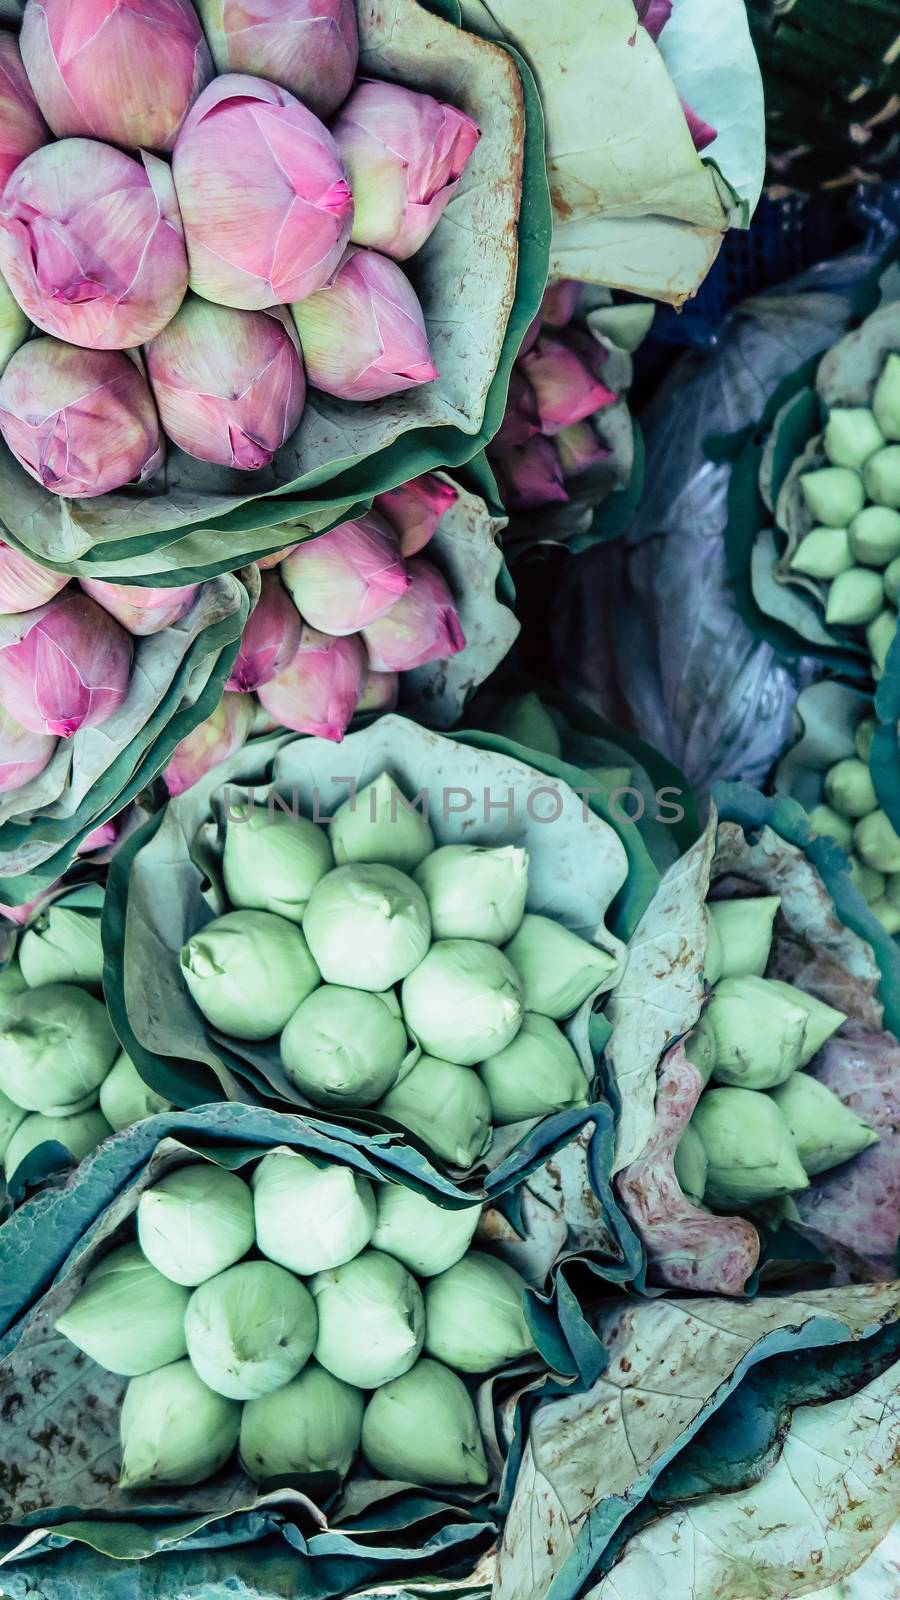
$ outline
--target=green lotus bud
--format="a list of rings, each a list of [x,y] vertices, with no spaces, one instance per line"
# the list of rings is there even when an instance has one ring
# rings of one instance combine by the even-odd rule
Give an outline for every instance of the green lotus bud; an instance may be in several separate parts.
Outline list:
[[[526,912],[518,929],[503,952],[514,968],[521,982],[525,1009],[559,1020],[568,1019],[593,992],[610,984],[617,965],[615,957],[583,939],[553,919]]]
[[[892,937],[900,931],[900,907],[886,896],[873,901],[869,906],[871,912],[883,926]]]
[[[684,1043],[684,1053],[701,1077],[704,1084],[708,1083],[715,1066],[716,1053],[715,1038],[711,1024],[706,1013],[703,1013],[693,1029],[687,1036]]]
[[[484,1061],[479,1072],[490,1097],[492,1122],[499,1126],[584,1106],[589,1103],[589,1084],[575,1050],[554,1021],[539,1014],[525,1012],[520,1030],[509,1045]]]
[[[897,614],[892,608],[885,608],[866,628],[866,639],[873,665],[873,676],[877,679],[883,675],[891,648],[896,636],[898,619]]]
[[[856,757],[848,757],[836,763],[826,774],[824,781],[824,790],[827,801],[835,811],[848,818],[857,819],[866,815],[877,807],[877,799],[867,763]]]
[[[829,588],[826,601],[825,620],[827,624],[837,626],[862,626],[872,621],[883,607],[883,586],[880,574],[870,568],[855,566],[834,578]]]
[[[52,905],[37,924],[22,934],[17,953],[22,974],[30,989],[49,984],[82,984],[87,987],[99,989],[103,963],[99,918],[89,916],[61,905]]]
[[[242,1408],[236,1402],[214,1393],[204,1384],[187,1358],[131,1380],[126,1391],[120,1417],[122,1464],[119,1482],[121,1489],[165,1485],[194,1485],[211,1476],[224,1465],[238,1441]]]
[[[853,842],[856,850],[864,863],[888,874],[900,871],[900,840],[884,810],[879,808],[860,820],[854,829]]]
[[[405,1025],[380,994],[328,983],[315,990],[295,1011],[283,1033],[280,1046],[283,1065],[291,1081],[316,1104],[353,1107],[370,1106],[380,1099],[396,1081],[409,1044]]]
[[[816,526],[801,540],[789,562],[790,570],[821,580],[831,580],[853,567],[853,562],[847,529]]]
[[[412,873],[427,854],[435,848],[434,836],[427,819],[417,807],[409,803],[401,790],[386,771],[374,781],[343,803],[330,823],[329,833],[336,865],[358,862],[387,864],[405,873]]]
[[[190,1298],[187,1290],[165,1278],[144,1257],[136,1244],[128,1244],[110,1253],[90,1272],[80,1292],[54,1323],[54,1328],[93,1360],[112,1373],[132,1378],[179,1360],[186,1354],[185,1313]]]
[[[24,1109],[16,1105],[0,1090],[0,1166],[2,1166],[11,1137],[25,1119],[27,1114]]]
[[[0,972],[0,1011],[5,1010],[9,1003],[28,988],[17,960],[13,958]]]
[[[296,924],[300,923],[313,888],[333,866],[332,850],[325,829],[306,818],[252,807],[243,820],[233,819],[227,823],[222,865],[225,888],[232,906],[274,913]]]
[[[413,1067],[388,1093],[378,1105],[377,1110],[401,1125],[449,1164],[467,1169],[485,1153],[492,1141],[491,1108],[488,1093],[478,1074],[471,1069],[423,1054]]]
[[[352,863],[334,869],[315,886],[302,925],[325,982],[377,992],[387,990],[413,970],[426,954],[432,934],[427,900],[413,879],[393,867],[378,864]]]
[[[249,1400],[278,1389],[293,1379],[309,1359],[316,1341],[317,1317],[313,1297],[296,1276],[271,1262],[253,1260],[238,1263],[200,1285],[190,1297],[184,1320],[188,1354],[198,1375],[215,1392],[237,1400]]]
[[[791,1080],[772,1092],[772,1098],[784,1116],[792,1134],[800,1161],[807,1175],[814,1176],[846,1161],[879,1141],[877,1135],[828,1088],[816,1079],[800,1071]]]
[[[865,498],[862,480],[856,471],[840,466],[829,466],[800,474],[799,483],[806,504],[817,523],[833,527],[847,527],[863,506]]]
[[[504,703],[502,708],[493,718],[490,725],[496,733],[533,751],[546,753],[557,759],[561,757],[561,746],[556,724],[536,693],[528,692]]]
[[[849,530],[849,545],[855,561],[864,565],[884,568],[900,554],[900,513],[883,506],[868,505],[854,519]]]
[[[781,903],[779,896],[761,896],[724,901],[707,901],[707,912],[719,935],[722,951],[721,977],[731,977],[749,975],[763,976],[769,956],[775,916]]]
[[[361,1391],[340,1380],[312,1361],[295,1379],[277,1391],[249,1401],[243,1408],[240,1433],[240,1459],[245,1472],[257,1481],[288,1476],[330,1472],[345,1477],[359,1448],[365,1404]]]
[[[25,991],[14,998],[0,1015],[0,1089],[25,1109],[60,1115],[95,1093],[113,1063],[119,1048],[105,1005],[84,990],[70,985],[52,984]]]
[[[373,1189],[368,1179],[342,1164],[320,1166],[301,1154],[286,1150],[275,1150],[258,1164],[252,1180],[257,1246],[266,1257],[300,1275],[309,1275],[344,1264],[362,1251],[369,1242],[375,1225],[376,1205]]]
[[[799,988],[781,980],[769,979],[768,983],[771,989],[780,993],[787,1002],[801,1007],[807,1014],[806,1032],[798,1063],[798,1067],[804,1067],[839,1027],[847,1020],[846,1014]]]
[[[812,808],[808,814],[810,826],[814,833],[831,838],[843,848],[849,851],[853,841],[854,830],[851,822],[834,811],[830,806],[821,803]]]
[[[410,1371],[379,1389],[366,1406],[362,1429],[362,1451],[369,1468],[387,1480],[425,1485],[485,1485],[489,1479],[488,1467],[474,1407],[463,1380],[440,1363],[422,1357]]]
[[[673,1162],[675,1177],[682,1192],[693,1204],[698,1205],[702,1202],[706,1186],[708,1159],[703,1141],[692,1121],[685,1128],[674,1154]]]
[[[709,914],[708,906],[706,923],[707,931],[707,941],[704,959],[704,976],[708,985],[714,986],[721,976],[725,959],[725,955],[717,922]]]
[[[145,1256],[167,1277],[180,1284],[194,1288],[237,1262],[252,1246],[255,1238],[253,1200],[250,1188],[240,1177],[206,1160],[175,1169],[140,1196],[137,1215],[138,1237]]]
[[[506,1263],[482,1252],[471,1251],[447,1271],[429,1280],[425,1287],[425,1347],[429,1355],[462,1372],[475,1373],[488,1372],[534,1349],[524,1310],[526,1284],[520,1275]]]
[[[473,1065],[502,1050],[518,1033],[524,1011],[521,983],[511,962],[493,945],[477,941],[456,939],[436,942],[402,986],[401,1003],[407,1024],[425,1052],[460,1065]]]
[[[862,468],[871,455],[885,443],[874,414],[867,407],[842,407],[831,409],[824,432],[823,443],[826,456],[833,465],[857,470]]]
[[[853,883],[868,903],[878,900],[884,895],[886,883],[885,875],[876,869],[868,866],[853,854],[850,859],[850,873]]]
[[[372,1241],[374,1247],[396,1258],[411,1272],[420,1277],[431,1277],[444,1271],[462,1258],[468,1249],[481,1216],[481,1206],[477,1204],[459,1209],[452,1209],[435,1204],[424,1196],[399,1184],[380,1184],[377,1193],[377,1219]]]
[[[335,1376],[359,1388],[374,1389],[407,1371],[415,1362],[422,1348],[425,1326],[424,1304],[419,1286],[397,1259],[371,1248],[340,1267],[317,1274],[310,1283],[318,1314],[318,1334],[315,1350],[316,1360]]]
[[[41,1145],[49,1142],[58,1143],[68,1151],[76,1165],[95,1149],[112,1131],[102,1114],[96,1110],[87,1110],[81,1113],[63,1116],[37,1113],[26,1116],[12,1134],[7,1145],[4,1160],[7,1183],[11,1182],[14,1175],[27,1156]]]
[[[772,981],[755,976],[722,979],[714,990],[706,1014],[715,1038],[716,1063],[713,1075],[717,1083],[735,1085],[750,1089],[766,1089],[783,1082],[799,1064],[806,1036],[807,1013],[803,1006],[786,997]]]
[[[193,1000],[212,1026],[235,1038],[260,1041],[280,1032],[299,1005],[317,986],[321,977],[300,928],[286,919],[266,911],[245,910],[228,913],[210,922],[187,941],[180,954],[181,972]]]
[[[866,716],[861,719],[856,728],[854,736],[854,742],[856,754],[860,759],[868,764],[871,752],[874,735],[878,726],[877,719],[873,716]]]
[[[877,505],[884,506],[894,509],[900,508],[900,444],[889,444],[872,455],[864,468],[863,479],[866,495]]]
[[[809,1180],[800,1162],[787,1121],[771,1096],[740,1088],[716,1088],[702,1095],[691,1121],[707,1152],[708,1168],[704,1201],[717,1209],[741,1209],[809,1187]]]
[[[129,1057],[123,1051],[118,1057],[100,1087],[99,1096],[100,1108],[113,1131],[121,1131],[137,1122],[171,1109],[172,1103],[151,1089],[143,1080]]]
[[[423,891],[429,904],[433,937],[437,939],[474,939],[497,945],[505,944],[517,930],[523,917],[528,884],[528,856],[524,850],[511,846],[492,848],[470,845],[447,845],[428,855],[415,872],[415,880]]]
[[[875,388],[872,405],[873,412],[879,427],[885,438],[891,440],[900,439],[900,354],[892,352],[888,356]]]

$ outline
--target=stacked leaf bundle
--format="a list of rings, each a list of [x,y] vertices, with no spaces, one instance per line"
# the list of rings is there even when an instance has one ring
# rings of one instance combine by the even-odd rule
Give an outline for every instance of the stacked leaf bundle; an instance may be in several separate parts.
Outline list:
[[[76,1165],[110,1134],[169,1107],[169,1102],[148,1088],[120,1048],[101,995],[102,953],[100,922],[103,894],[99,885],[93,884],[67,893],[39,914],[17,940],[14,958],[0,971],[0,1161],[7,1183],[32,1175],[28,1158],[43,1145],[61,1146]],[[34,1175],[45,1175],[40,1157]]]
[[[484,1374],[535,1351],[524,1313],[524,1282],[507,1264],[470,1246],[482,1211],[478,1205],[450,1211],[398,1184],[373,1184],[347,1165],[316,1163],[294,1150],[273,1150],[255,1166],[251,1181],[204,1161],[179,1167],[141,1194],[137,1212],[137,1244],[124,1244],[100,1261],[54,1326],[106,1370],[131,1379],[121,1407],[122,1488],[195,1484],[221,1470],[238,1444],[242,1469],[271,1487],[295,1474],[331,1473],[344,1480],[360,1451],[369,1470],[383,1478],[427,1485],[485,1485],[489,1475],[475,1410],[462,1376]]]

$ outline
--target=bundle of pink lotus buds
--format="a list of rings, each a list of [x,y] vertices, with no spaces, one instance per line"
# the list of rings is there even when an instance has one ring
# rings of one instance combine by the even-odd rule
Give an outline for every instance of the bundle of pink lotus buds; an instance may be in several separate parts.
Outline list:
[[[23,468],[45,488],[63,497],[93,497],[151,477],[164,461],[167,441],[202,461],[253,473],[268,465],[300,424],[308,385],[344,402],[370,403],[438,378],[419,299],[403,265],[427,244],[481,135],[464,111],[398,84],[357,78],[358,41],[354,0],[258,0],[252,9],[215,0],[58,0],[27,0],[19,39],[0,31],[0,272],[14,302],[11,335],[1,340],[0,433]]]
[[[183,618],[193,605],[199,585],[148,589],[86,579],[77,582],[37,564],[8,544],[0,543],[0,794],[19,788],[40,774],[52,758],[58,739],[69,739],[81,729],[102,724],[118,710],[128,696],[133,666],[133,638],[157,633]]]
[[[223,696],[215,712],[180,743],[163,775],[170,794],[182,793],[211,768],[239,750],[252,732],[285,728],[339,742],[356,714],[392,709],[398,700],[400,674],[452,656],[464,648],[465,640],[447,581],[431,560],[421,554],[458,495],[451,485],[429,473],[377,497],[371,512],[261,561],[261,594],[248,622]]]

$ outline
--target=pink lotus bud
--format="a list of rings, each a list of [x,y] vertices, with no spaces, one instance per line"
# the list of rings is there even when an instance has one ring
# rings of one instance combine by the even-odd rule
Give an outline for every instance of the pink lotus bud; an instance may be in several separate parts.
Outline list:
[[[592,414],[597,410],[614,402],[617,396],[597,378],[579,354],[568,344],[551,336],[543,335],[532,350],[520,360],[522,368],[535,393],[543,434],[552,435]]]
[[[57,879],[45,890],[33,899],[22,904],[14,906],[0,905],[0,915],[17,926],[24,927],[29,924],[38,910],[43,906],[51,901],[62,884],[62,879]]]
[[[199,590],[199,584],[164,588],[146,588],[135,585],[124,585],[98,580],[80,579],[80,587],[134,636],[148,636],[162,631],[183,617],[191,607]]]
[[[93,854],[110,848],[117,840],[128,812],[127,806],[125,811],[119,813],[114,817],[101,824],[86,836],[78,848],[76,854],[80,856]]]
[[[497,477],[504,503],[509,511],[518,512],[554,503],[566,503],[570,498],[564,486],[560,459],[551,440],[538,435],[522,447],[490,454],[490,460]]]
[[[254,701],[248,696],[225,692],[213,713],[196,727],[178,743],[162,775],[169,795],[174,797],[189,789],[207,773],[241,749],[249,735],[254,713]]]
[[[358,713],[382,713],[392,711],[397,705],[399,694],[399,674],[395,672],[378,672],[370,670],[366,676],[365,684],[357,706]]]
[[[717,138],[717,130],[694,111],[682,97],[681,104],[696,151],[699,153]]]
[[[325,392],[346,400],[371,401],[432,381],[440,374],[431,357],[421,305],[402,269],[382,255],[350,247],[329,286],[290,308],[300,336],[309,383]]]
[[[212,61],[191,0],[27,0],[20,39],[23,60],[39,106],[56,136],[82,135],[134,149],[170,151],[190,105],[213,74]]]
[[[0,633],[0,702],[25,728],[69,738],[83,727],[96,726],[107,720],[125,700],[129,686],[132,652],[131,638],[112,617],[87,596],[71,590],[36,610],[17,617],[3,618]]]
[[[22,161],[9,181],[0,204],[0,266],[17,301],[37,327],[71,343],[95,349],[132,349],[154,337],[177,311],[187,289],[188,265],[174,185],[167,163],[144,153],[138,161],[109,145],[75,137],[44,146]]]
[[[562,328],[570,322],[577,312],[584,286],[577,280],[558,279],[549,283],[544,293],[541,308],[541,317],[551,327]]]
[[[173,442],[193,457],[247,471],[264,468],[299,423],[305,404],[305,382],[302,364],[285,312],[274,315],[216,305],[191,295],[174,318],[146,350],[147,371],[164,429]]]
[[[584,420],[562,430],[554,439],[564,477],[574,477],[610,457],[610,449],[601,443],[589,421]]]
[[[288,666],[299,647],[302,623],[300,615],[276,572],[262,576],[260,597],[245,626],[237,656],[225,688],[241,693],[253,692],[279,674]]]
[[[505,450],[526,444],[529,439],[540,433],[541,427],[535,392],[517,364],[511,371],[506,410],[500,427],[492,442],[492,449]]]
[[[0,542],[0,613],[22,613],[44,604],[65,588],[69,581],[68,575],[54,572],[19,552],[16,548]]]
[[[29,730],[16,721],[4,707],[0,704],[0,793],[6,793],[19,789],[41,773],[49,762],[56,747],[56,738],[44,732]]]
[[[22,61],[17,41],[11,33],[2,30],[0,34],[0,193],[17,166],[24,158],[49,140],[50,132],[41,115]]]
[[[174,148],[173,169],[188,250],[191,288],[206,299],[241,309],[262,309],[302,299],[328,283],[348,242],[353,215],[353,197],[335,142],[319,119],[288,92],[257,77],[229,73],[215,80],[196,101]]]
[[[388,613],[410,586],[396,535],[378,514],[371,512],[358,519],[341,524],[325,534],[301,543],[284,562],[281,574],[303,618],[317,630],[338,636],[350,635]]]
[[[131,481],[148,479],[163,461],[164,449],[155,406],[142,371],[128,355],[120,351],[88,351],[45,336],[29,341],[14,354],[0,377],[0,434],[25,470],[48,490],[64,497],[81,498],[105,494]]]
[[[282,725],[293,730],[340,742],[354,714],[365,682],[367,669],[366,653],[359,636],[333,637],[304,624],[299,649],[284,672],[260,688],[258,697],[264,709]]]
[[[671,16],[673,0],[635,0],[636,9],[639,21],[654,40],[658,39],[663,28]]]
[[[196,0],[217,71],[255,74],[292,92],[319,117],[326,118],[335,112],[352,89],[358,58],[358,35],[354,0]]]
[[[347,169],[354,197],[355,213],[351,237],[354,243],[375,248],[396,260],[405,260],[418,251],[433,231],[456,188],[481,134],[477,124],[455,107],[394,83],[361,81],[341,109],[332,130]]]
[[[399,536],[401,553],[405,559],[418,553],[430,542],[443,516],[458,501],[458,492],[454,487],[428,472],[374,498],[374,508],[386,518]]]
[[[465,647],[465,640],[451,594],[441,573],[422,557],[413,557],[407,568],[411,581],[410,588],[385,617],[363,630],[371,668],[377,671],[405,671],[432,661],[445,659],[458,653]]]

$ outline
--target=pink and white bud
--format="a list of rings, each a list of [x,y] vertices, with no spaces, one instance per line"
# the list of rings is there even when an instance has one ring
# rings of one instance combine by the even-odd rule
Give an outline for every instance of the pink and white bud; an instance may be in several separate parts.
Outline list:
[[[164,429],[173,442],[193,457],[246,471],[262,470],[299,424],[305,404],[305,381],[302,363],[285,313],[274,315],[216,305],[192,295],[145,352],[148,375]]]
[[[534,347],[521,361],[522,369],[536,396],[542,433],[552,435],[592,414],[599,409],[614,402],[617,396],[603,384],[580,355],[568,344],[553,336],[542,335]]]
[[[37,910],[51,902],[62,883],[62,879],[57,879],[46,889],[33,899],[19,905],[13,906],[0,905],[0,915],[8,921],[19,927],[26,927],[33,919]]]
[[[98,826],[89,833],[78,847],[76,854],[80,856],[97,854],[102,851],[108,851],[117,841],[129,815],[129,809],[127,806],[123,811]]]
[[[19,305],[39,328],[71,343],[93,349],[131,349],[154,337],[176,312],[187,290],[188,266],[180,217],[170,167],[156,156],[143,154],[136,160],[110,145],[74,137],[44,146],[25,159],[11,177],[0,202],[0,267]]]
[[[578,310],[584,286],[576,280],[556,279],[549,283],[545,289],[541,307],[541,316],[546,325],[560,329],[570,323]]]
[[[585,420],[574,424],[556,435],[554,441],[564,477],[573,477],[588,470],[609,457],[612,452],[598,438],[589,421]]]
[[[489,454],[490,463],[496,475],[504,504],[509,512],[519,512],[549,504],[568,502],[569,496],[564,486],[561,462],[552,441],[539,435],[521,447]]]
[[[47,603],[69,583],[68,575],[54,572],[21,553],[14,547],[0,542],[0,614],[27,612]]]
[[[277,573],[271,572],[262,576],[260,597],[245,626],[236,658],[225,689],[241,693],[251,693],[286,669],[298,649],[301,635],[302,619]]]
[[[636,9],[639,21],[656,42],[663,28],[671,17],[673,0],[635,0]]]
[[[492,449],[503,450],[521,446],[541,431],[540,417],[535,392],[517,364],[511,371],[506,409],[501,425],[492,442]]]
[[[142,371],[124,351],[89,351],[46,336],[29,341],[12,356],[0,378],[0,434],[25,471],[51,493],[73,498],[94,497],[151,476],[163,461],[164,447],[154,403]]]
[[[191,287],[205,299],[241,309],[263,309],[304,299],[327,283],[338,265],[349,238],[353,214],[353,197],[335,142],[324,124],[290,93],[257,77],[232,73],[219,77],[202,93],[186,119],[174,150],[173,169],[188,251]]]
[[[371,401],[433,381],[439,374],[431,356],[422,309],[409,280],[395,262],[373,252],[350,247],[328,287],[290,307],[300,337],[309,383],[327,393],[349,401]]]
[[[12,34],[4,30],[0,34],[0,193],[15,169],[24,158],[49,140],[51,136],[39,109],[20,54],[18,42]]]
[[[280,565],[296,546],[292,544],[266,556],[258,558],[256,564],[261,570],[269,570],[275,568]]]
[[[99,580],[79,579],[81,588],[134,636],[149,636],[162,631],[182,618],[190,609],[199,590],[199,584],[164,588],[145,588],[135,585],[123,585]]]
[[[452,486],[429,472],[375,497],[374,509],[386,518],[399,537],[401,553],[405,558],[415,555],[427,546],[445,514],[458,501],[458,491]]]
[[[282,564],[282,578],[305,621],[320,631],[338,636],[350,635],[388,613],[410,586],[397,538],[387,522],[376,513],[372,512],[300,544]]]
[[[20,37],[22,57],[40,109],[56,137],[81,135],[134,149],[170,151],[190,105],[213,74],[213,64],[191,0],[27,0]]]
[[[177,744],[162,775],[168,794],[173,797],[190,788],[207,773],[241,749],[249,735],[254,713],[254,701],[248,696],[225,692],[213,713]]]
[[[367,674],[363,690],[357,706],[358,713],[383,713],[393,711],[398,703],[399,693],[399,674],[395,672],[378,672],[371,670]]]
[[[0,703],[21,725],[33,732],[71,738],[79,729],[104,723],[125,700],[129,687],[133,648],[129,634],[88,596],[72,590],[30,613],[4,619],[0,639]]]
[[[19,789],[41,773],[49,762],[56,747],[56,739],[53,735],[28,729],[23,726],[0,703],[0,793],[7,793]]]
[[[332,128],[349,176],[355,203],[352,242],[374,248],[396,260],[406,260],[420,249],[434,229],[453,195],[481,134],[477,124],[463,112],[428,95],[392,83],[368,80],[360,82],[343,106]]]
[[[358,33],[354,0],[196,0],[217,70],[221,73],[234,72],[258,75],[290,91],[322,119],[334,114],[352,89],[358,58]]]
[[[258,697],[265,711],[281,725],[296,731],[340,742],[356,710],[365,682],[367,670],[366,653],[359,636],[333,637],[304,624],[299,649],[285,672],[260,688]]]
[[[446,659],[460,652],[466,643],[451,593],[441,573],[423,557],[413,557],[407,568],[411,581],[409,589],[386,616],[363,630],[370,665],[375,671],[402,672],[436,660]]]

